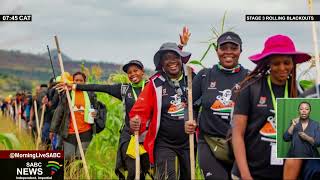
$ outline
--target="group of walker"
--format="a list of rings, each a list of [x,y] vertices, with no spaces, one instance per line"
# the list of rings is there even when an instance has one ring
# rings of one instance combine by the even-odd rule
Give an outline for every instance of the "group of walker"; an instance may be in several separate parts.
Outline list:
[[[93,84],[60,84],[57,89],[61,90],[67,87],[76,91],[75,96],[81,95],[83,100],[76,100],[75,105],[86,107],[86,94],[80,94],[76,92],[94,91],[107,93],[122,101],[125,109],[125,119],[120,136],[116,167],[116,173],[120,179],[135,179],[135,166],[134,159],[126,153],[134,132],[139,132],[140,136],[139,142],[143,145],[146,152],[141,154],[141,166],[140,179],[144,179],[150,168],[155,168],[153,179],[191,179],[190,162],[189,154],[190,150],[188,134],[196,133],[196,139],[195,148],[198,155],[198,160],[202,174],[205,179],[280,179],[305,177],[301,162],[296,167],[302,171],[292,172],[291,168],[296,160],[284,160],[276,158],[276,140],[275,136],[276,128],[275,118],[276,98],[293,98],[298,96],[296,73],[296,65],[310,60],[311,56],[306,53],[297,51],[293,42],[290,37],[279,34],[268,37],[261,52],[248,58],[257,65],[251,72],[239,63],[239,58],[242,51],[242,41],[238,34],[231,32],[226,32],[220,35],[216,43],[216,51],[218,58],[218,62],[210,68],[202,69],[197,75],[193,74],[192,89],[193,114],[194,119],[188,119],[187,113],[187,103],[188,105],[186,65],[192,53],[182,51],[189,38],[190,34],[186,30],[181,39],[181,46],[170,42],[162,44],[159,50],[155,53],[153,61],[157,72],[147,80],[144,79],[144,66],[140,60],[132,60],[123,66],[123,70],[128,76],[130,83],[126,84],[103,85]],[[81,133],[85,142],[90,142],[92,136],[86,133],[90,128],[87,124],[77,121]],[[72,134],[68,112],[59,115],[64,117],[64,134]],[[70,147],[75,146],[70,135],[66,140],[64,145]],[[320,144],[307,138],[301,140],[309,142],[312,147]],[[316,159],[314,168],[318,170],[320,166]],[[291,132],[290,127],[286,137],[291,138]],[[123,170],[128,170],[127,177],[124,176]],[[80,118],[85,122],[85,116]],[[54,132],[58,129],[51,127]],[[85,82],[85,76],[80,74],[83,78]]]

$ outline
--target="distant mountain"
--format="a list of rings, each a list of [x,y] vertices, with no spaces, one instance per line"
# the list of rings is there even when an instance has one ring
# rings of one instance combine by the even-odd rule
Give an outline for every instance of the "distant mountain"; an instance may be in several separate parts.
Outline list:
[[[57,56],[58,52],[57,49],[52,49],[54,50],[50,50],[50,54],[53,61],[54,60],[58,61],[58,54]],[[72,60],[69,56],[65,55],[62,51],[62,57],[63,61],[72,61]],[[40,55],[44,57],[44,58],[48,58],[49,60],[49,53],[47,52],[44,53]]]
[[[42,54],[34,54],[17,51],[0,50],[0,73],[6,75],[11,76],[15,76],[24,80],[37,80],[41,82],[48,82],[53,75],[51,66],[47,52]],[[111,63],[99,62],[92,62],[86,59],[85,63],[85,67],[89,68],[93,65],[97,65],[101,67],[103,71],[101,78],[103,79],[107,79],[110,73],[115,72],[121,68],[121,65]],[[62,56],[63,58],[65,71],[72,73],[76,72],[81,70],[82,61],[76,61],[64,54]],[[52,49],[51,54],[56,75],[60,73],[60,67],[58,63],[57,51]]]

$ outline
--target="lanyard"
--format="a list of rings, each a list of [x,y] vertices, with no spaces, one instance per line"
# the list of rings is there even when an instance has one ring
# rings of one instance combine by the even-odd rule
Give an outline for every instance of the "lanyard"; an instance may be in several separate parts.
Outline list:
[[[241,66],[242,65],[238,64],[234,67],[230,69],[228,69],[224,67],[219,63],[218,62],[217,66],[219,70],[227,73],[232,74],[239,72],[241,70]]]
[[[274,111],[276,106],[276,101],[272,88],[270,74],[267,79],[268,84],[271,94],[273,107]],[[286,81],[285,89],[284,98],[288,98],[288,81]]]
[[[133,94],[134,96],[135,102],[137,99],[137,95],[135,91],[133,86],[131,84]],[[142,85],[141,92],[144,88],[145,84],[145,80],[143,80]]]

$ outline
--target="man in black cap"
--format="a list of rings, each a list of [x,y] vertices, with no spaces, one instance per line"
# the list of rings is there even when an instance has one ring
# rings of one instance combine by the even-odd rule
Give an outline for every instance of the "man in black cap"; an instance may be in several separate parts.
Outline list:
[[[226,32],[219,36],[219,38],[217,40],[217,47],[216,49],[219,60],[219,64],[223,66],[223,67],[227,69],[231,69],[237,66],[238,65],[238,61],[240,54],[242,51],[242,41],[239,36],[239,35],[233,32]],[[229,48],[229,51],[225,51],[228,50]]]
[[[228,141],[226,137],[231,127],[230,126],[231,115],[234,105],[233,92],[239,87],[239,83],[245,78],[248,73],[248,70],[241,66],[238,62],[242,49],[242,42],[239,36],[233,32],[224,32],[217,40],[217,44],[216,51],[218,56],[219,62],[211,68],[201,70],[193,80],[193,87],[194,117],[200,117],[198,124],[200,132],[198,138],[198,154],[200,167],[206,180],[225,179],[231,179],[230,174],[233,163],[232,152],[226,148],[222,150],[218,149],[217,148],[218,141],[225,142],[223,147],[228,147]],[[187,121],[185,125],[185,133],[194,133],[197,123],[194,121]],[[222,154],[230,155],[225,157],[219,156]],[[203,109],[200,111],[200,106]]]

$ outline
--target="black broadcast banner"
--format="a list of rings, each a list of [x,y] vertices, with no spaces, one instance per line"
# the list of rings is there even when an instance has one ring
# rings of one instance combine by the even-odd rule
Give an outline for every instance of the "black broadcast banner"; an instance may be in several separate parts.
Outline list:
[[[4,14],[0,15],[0,21],[7,21],[5,22],[14,21],[29,22],[33,21],[32,20],[32,15],[30,14]]]
[[[245,20],[248,21],[320,21],[320,15],[245,15]]]
[[[33,150],[28,151],[24,150],[23,151],[13,150],[4,150],[6,151],[0,150],[0,159],[1,179],[28,179],[59,180],[63,180],[64,174],[64,162],[63,151],[49,151],[41,150],[37,151]]]

